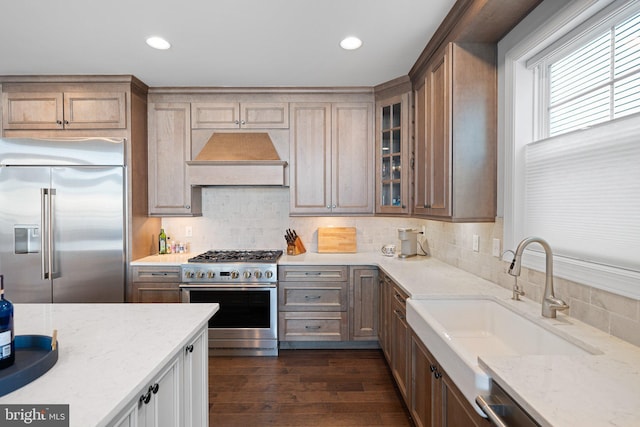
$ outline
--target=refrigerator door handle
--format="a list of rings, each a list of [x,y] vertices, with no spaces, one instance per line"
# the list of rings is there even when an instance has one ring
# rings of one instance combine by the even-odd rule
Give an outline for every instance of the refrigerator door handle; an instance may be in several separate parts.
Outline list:
[[[47,255],[49,247],[50,238],[49,238],[48,215],[48,197],[49,190],[46,188],[40,188],[41,202],[41,231],[40,235],[41,241],[40,245],[41,247],[41,279],[45,280],[49,278],[47,269],[48,263],[48,257]]]
[[[54,270],[56,264],[55,261],[55,254],[56,252],[54,231],[55,229],[55,204],[56,188],[49,188],[49,234],[48,232],[49,239],[48,251],[49,265],[49,277],[53,279],[59,277]]]

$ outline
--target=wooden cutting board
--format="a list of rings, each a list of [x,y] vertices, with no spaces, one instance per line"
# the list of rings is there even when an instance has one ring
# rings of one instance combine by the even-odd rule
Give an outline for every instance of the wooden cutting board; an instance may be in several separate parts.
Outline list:
[[[356,227],[318,227],[318,253],[354,253],[357,251],[356,238]]]

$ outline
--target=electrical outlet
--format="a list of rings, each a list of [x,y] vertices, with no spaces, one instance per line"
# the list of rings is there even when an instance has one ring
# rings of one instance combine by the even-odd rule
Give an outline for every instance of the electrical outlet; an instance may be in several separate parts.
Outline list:
[[[186,226],[185,229],[185,237],[192,237],[192,226]]]
[[[475,234],[473,236],[473,251],[475,252],[479,252],[479,236]]]
[[[501,240],[496,238],[493,239],[492,251],[492,255],[495,257],[500,258],[501,250]]]

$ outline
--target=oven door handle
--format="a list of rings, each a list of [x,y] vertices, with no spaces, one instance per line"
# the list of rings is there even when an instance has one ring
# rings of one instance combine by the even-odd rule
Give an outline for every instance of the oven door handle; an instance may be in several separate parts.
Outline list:
[[[213,283],[203,283],[199,284],[189,283],[181,283],[179,286],[181,290],[189,291],[190,290],[205,290],[209,289],[222,290],[220,289],[229,290],[256,289],[267,289],[276,287],[276,283],[254,283],[256,284],[248,283],[229,284]]]

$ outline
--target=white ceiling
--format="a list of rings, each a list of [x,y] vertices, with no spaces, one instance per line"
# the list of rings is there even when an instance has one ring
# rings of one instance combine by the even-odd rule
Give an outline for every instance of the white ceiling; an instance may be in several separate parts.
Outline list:
[[[0,9],[0,75],[28,74],[133,74],[150,86],[373,86],[406,74],[456,0],[127,0],[4,0]],[[144,39],[153,35],[163,36],[173,45],[169,51],[158,51],[147,46]],[[360,36],[364,44],[358,51],[345,51],[339,47],[340,39],[350,35]]]

